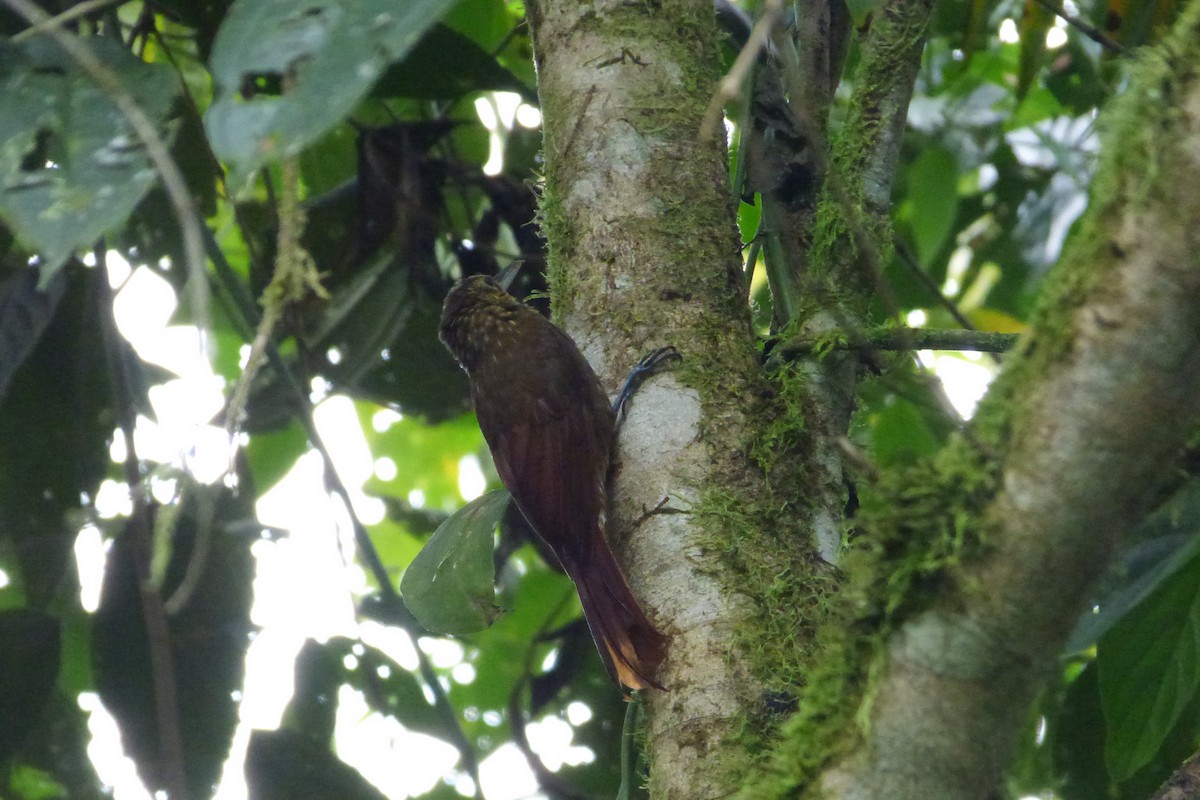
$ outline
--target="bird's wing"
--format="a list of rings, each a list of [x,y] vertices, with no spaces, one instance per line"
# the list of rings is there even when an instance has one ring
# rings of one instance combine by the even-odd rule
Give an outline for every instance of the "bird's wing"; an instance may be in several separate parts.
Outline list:
[[[542,361],[519,365],[520,373],[511,375],[507,385],[490,387],[478,381],[473,387],[480,426],[492,452],[498,473],[529,522],[569,570],[590,558],[591,539],[602,527],[606,504],[605,487],[613,435],[613,422],[606,395],[588,366],[569,339],[564,343],[556,338],[545,343]],[[503,407],[481,396],[493,392],[509,400]],[[546,328],[558,337],[567,338],[559,330]]]

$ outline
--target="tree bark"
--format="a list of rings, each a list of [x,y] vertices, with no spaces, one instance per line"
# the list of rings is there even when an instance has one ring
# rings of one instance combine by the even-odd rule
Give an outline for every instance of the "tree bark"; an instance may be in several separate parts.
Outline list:
[[[679,369],[652,379],[632,400],[620,437],[611,531],[635,589],[653,619],[673,638],[660,678],[668,692],[644,691],[648,712],[646,748],[654,797],[693,799],[728,795],[735,779],[723,759],[755,694],[746,664],[732,643],[735,630],[748,619],[747,604],[723,589],[728,569],[705,543],[720,535],[698,515],[710,486],[730,487],[730,475],[745,475],[748,422],[759,380],[722,140],[701,139],[699,126],[718,77],[714,12],[708,0],[670,0],[653,4],[540,0],[528,4],[544,123],[545,187],[541,204],[555,314],[611,389],[643,352],[668,343],[678,347],[685,361]]]

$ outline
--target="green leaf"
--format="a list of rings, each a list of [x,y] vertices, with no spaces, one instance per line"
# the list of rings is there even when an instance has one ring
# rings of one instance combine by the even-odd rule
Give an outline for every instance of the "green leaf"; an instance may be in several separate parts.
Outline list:
[[[507,491],[497,490],[470,502],[440,526],[406,571],[400,587],[404,602],[425,628],[433,633],[462,634],[480,631],[492,624],[500,613],[494,602],[493,533],[510,499]]]
[[[61,592],[74,563],[72,547],[79,529],[78,512],[84,495],[92,497],[111,462],[108,446],[114,427],[113,397],[100,327],[95,280],[105,278],[102,272],[71,263],[58,276],[67,283],[55,312],[35,346],[13,376],[0,405],[0,542],[14,557],[13,581],[33,607],[47,607]],[[137,363],[129,359],[125,365],[136,371]],[[122,349],[120,357],[132,356]]]
[[[1118,781],[1126,779],[1154,757],[1183,710],[1193,698],[1200,683],[1200,557],[1195,557],[1117,624],[1100,640],[1097,659],[1102,703],[1108,731],[1104,755],[1112,777]]]
[[[256,433],[252,436],[245,450],[251,473],[260,491],[264,492],[284,477],[308,449],[308,439],[306,433],[299,423],[292,423],[281,429],[275,431]]]
[[[23,764],[12,769],[8,786],[15,796],[24,800],[56,800],[69,796],[66,788],[56,781],[52,775],[36,767]]]
[[[297,153],[344,119],[367,94],[380,75],[392,63],[404,57],[426,31],[444,15],[453,0],[361,0],[352,4],[333,0],[238,0],[231,8],[214,42],[211,65],[217,98],[206,114],[205,122],[215,154],[232,165],[241,180],[267,161]],[[290,83],[284,95],[259,94],[243,95],[244,88],[266,78],[287,75]]]
[[[952,153],[941,147],[931,147],[920,155],[910,169],[909,174],[910,199],[913,207],[911,223],[918,256],[921,264],[928,265],[934,260],[953,227],[959,203],[958,190],[958,166]]]
[[[12,226],[18,237],[32,245],[52,268],[61,265],[77,247],[91,246],[99,236],[123,223],[157,179],[144,148],[116,107],[60,48],[40,36],[18,46],[0,45],[0,216]],[[104,38],[81,39],[152,120],[162,125],[166,118],[178,88],[170,69],[141,62],[118,45]]]
[[[1046,35],[1054,23],[1055,15],[1034,0],[1026,0],[1020,24],[1020,63],[1016,96],[1023,99],[1033,85],[1045,59],[1046,49]]]
[[[1146,520],[1130,538],[1141,543],[1130,548],[1121,565],[1121,581],[1101,596],[1098,609],[1090,610],[1082,616],[1064,647],[1064,653],[1071,654],[1082,652],[1092,647],[1104,634],[1146,599],[1158,591],[1162,584],[1200,556],[1200,529],[1200,479],[1187,483]]]

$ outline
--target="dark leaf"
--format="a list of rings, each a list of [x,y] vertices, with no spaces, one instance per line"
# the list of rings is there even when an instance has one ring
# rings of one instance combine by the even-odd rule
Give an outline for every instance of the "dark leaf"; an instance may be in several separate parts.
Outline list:
[[[30,609],[12,609],[0,612],[0,675],[4,679],[0,685],[0,769],[18,752],[26,737],[38,722],[56,683],[59,671],[61,638],[58,620],[48,614]]]
[[[1133,537],[1137,542],[1121,561],[1119,573],[1109,586],[1096,608],[1084,614],[1069,638],[1063,652],[1070,654],[1079,653],[1093,646],[1105,633],[1150,596],[1168,579],[1193,562],[1200,551],[1200,481],[1193,481],[1187,484],[1141,525]]]
[[[365,800],[387,800],[385,796],[350,766],[336,758],[327,746],[318,745],[298,731],[283,729],[275,731],[256,730],[251,734],[244,769],[250,800]]]
[[[201,800],[211,795],[226,757],[237,721],[237,707],[232,694],[241,689],[245,654],[249,641],[249,612],[253,566],[249,537],[227,531],[245,528],[248,495],[236,496],[227,489],[200,487],[195,498],[180,511],[171,532],[171,553],[161,594],[166,601],[180,606],[168,619],[168,642],[153,645],[169,647],[182,743],[184,768],[190,796]],[[134,527],[143,523],[135,517],[116,540],[108,558],[100,606],[96,612],[92,645],[96,685],[104,704],[118,720],[125,745],[146,783],[154,790],[164,786],[163,757],[150,648],[143,615],[139,576],[149,568],[138,561],[149,557],[139,550],[143,534]],[[206,513],[201,503],[213,503]]]
[[[362,263],[394,232],[398,232],[399,248],[409,262],[432,256],[433,243],[438,230],[443,201],[441,188],[447,169],[443,161],[428,157],[428,150],[454,127],[455,123],[448,121],[408,122],[361,130],[358,142],[358,213],[359,227],[353,263]]]
[[[467,94],[487,90],[518,92],[528,103],[537,104],[536,93],[470,38],[441,23],[431,28],[405,59],[389,68],[372,91],[377,97],[407,97],[427,99],[457,99]]]
[[[7,394],[0,401],[0,539],[15,552],[18,568],[14,577],[32,607],[45,607],[61,588],[63,576],[72,562],[71,550],[78,527],[72,513],[79,510],[82,496],[93,496],[109,462],[108,445],[115,424],[106,361],[93,290],[93,280],[106,278],[103,273],[72,264],[62,272],[67,285],[53,317],[36,346],[11,379]]]
[[[0,401],[4,396],[10,379],[37,343],[43,331],[52,319],[68,282],[61,272],[55,271],[44,287],[40,285],[44,269],[27,268],[20,270],[0,283]]]

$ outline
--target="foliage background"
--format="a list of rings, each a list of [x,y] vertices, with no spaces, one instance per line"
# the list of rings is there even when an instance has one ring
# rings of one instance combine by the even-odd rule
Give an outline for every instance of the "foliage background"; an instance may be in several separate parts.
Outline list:
[[[494,0],[386,2],[161,2],[104,3],[66,25],[165,136],[199,220],[207,263],[197,273],[177,216],[148,155],[95,77],[10,11],[0,21],[0,519],[0,796],[96,798],[105,794],[88,760],[80,693],[96,692],[121,725],[124,745],[147,786],[194,798],[211,796],[234,737],[250,634],[255,542],[288,536],[260,525],[255,502],[300,460],[316,452],[327,493],[344,500],[361,489],[382,501],[369,524],[350,511],[330,532],[359,580],[352,597],[361,618],[432,640],[396,594],[401,575],[439,524],[464,502],[459,473],[476,456],[491,486],[498,484],[469,411],[465,380],[435,338],[441,298],[452,279],[526,259],[524,291],[543,290],[544,249],[535,225],[540,133],[517,124],[483,125],[475,103],[505,91],[536,107],[536,83],[522,5]],[[871,321],[907,320],[937,327],[1020,333],[1076,216],[1083,211],[1096,157],[1095,114],[1124,84],[1131,49],[1155,42],[1178,13],[1171,2],[1071,8],[1121,45],[1119,54],[1068,27],[1036,3],[939,2],[912,101],[892,203],[897,245]],[[374,797],[380,794],[331,749],[340,687],[358,689],[374,712],[451,744],[459,754],[455,772],[425,797],[479,793],[478,763],[509,742],[524,750],[545,794],[555,797],[611,795],[634,768],[621,754],[624,705],[599,666],[567,580],[543,562],[520,525],[510,519],[498,535],[493,557],[502,613],[492,627],[460,637],[466,673],[414,649],[409,664],[379,645],[337,637],[305,645],[295,663],[296,690],[279,729],[249,737],[244,773],[252,797]],[[1200,551],[1200,494],[1186,479],[1137,533],[1077,630],[1036,708],[1006,789],[1013,795],[1144,797],[1200,742]],[[96,262],[111,252],[168,280],[183,300],[172,322],[207,329],[213,366],[230,395],[263,314],[261,303],[285,239],[290,193],[303,203],[302,245],[321,275],[322,291],[302,281],[264,304],[281,315],[239,423],[245,436],[230,476],[197,480],[189,450],[155,460],[136,436],[166,412],[152,390],[176,380],[124,341],[112,312],[113,288]],[[935,453],[953,427],[926,386],[904,365],[864,388],[850,436],[880,469]],[[350,399],[372,458],[392,459],[359,488],[339,479],[314,419],[313,403],[332,394]],[[590,762],[550,772],[527,742],[528,721],[572,718],[573,742],[593,752]],[[109,544],[99,607],[84,608],[75,547],[83,530],[98,531]],[[746,304],[760,335],[772,334],[771,296],[759,266]],[[830,116],[835,131],[856,82],[854,45]],[[940,368],[992,371],[990,359],[941,354]],[[742,203],[738,218],[747,243],[758,229],[758,205]],[[116,513],[98,501],[115,487],[127,500]],[[868,26],[873,7],[852,5],[853,24]],[[484,170],[499,153],[503,171]]]

